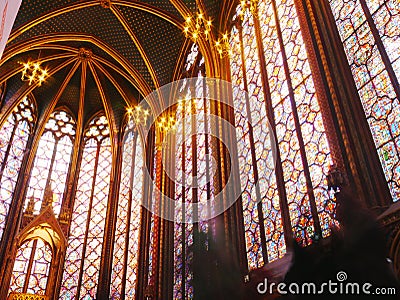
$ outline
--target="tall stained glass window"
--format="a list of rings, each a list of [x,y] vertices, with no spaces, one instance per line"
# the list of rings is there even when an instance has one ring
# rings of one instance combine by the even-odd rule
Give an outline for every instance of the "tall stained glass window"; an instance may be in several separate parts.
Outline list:
[[[26,205],[32,197],[35,203],[34,212],[39,212],[40,210],[46,187],[50,188],[53,193],[53,211],[57,217],[60,212],[72,153],[75,135],[75,123],[72,117],[67,113],[63,111],[56,111],[51,114],[50,118],[45,126],[44,132],[39,142],[31,175],[26,196]]]
[[[32,133],[32,129],[35,117],[35,109],[33,104],[28,98],[24,98],[9,116],[0,130],[0,240],[1,240],[6,222],[7,215],[9,211],[10,206],[21,165],[29,135]]]
[[[109,128],[107,120],[105,116],[99,116],[92,120],[85,133],[84,142],[84,148],[80,168],[79,177],[68,241],[68,247],[66,253],[60,298],[65,299],[96,299],[97,283],[99,274],[103,239],[109,191],[112,156],[109,133]]]
[[[400,76],[400,2],[396,0],[368,1],[362,0],[329,0],[330,4],[344,48],[372,134],[392,197],[394,202],[400,200],[400,88],[399,84]]]
[[[331,163],[330,151],[307,55],[294,0],[260,0],[253,13],[238,7],[230,39],[232,52],[231,63],[231,74],[233,87],[239,161],[246,245],[249,270],[257,268],[284,255],[286,248],[285,234],[288,237],[294,236],[298,243],[308,246],[315,238],[326,237],[329,233],[329,226],[332,221],[335,205],[328,192],[325,176]],[[271,137],[271,132],[275,136],[277,148],[277,160],[274,164]],[[238,97],[241,89],[248,93],[248,97]]]
[[[208,210],[194,211],[189,203],[207,203],[213,196],[213,191],[210,155],[210,121],[209,117],[210,105],[206,98],[207,91],[204,82],[204,60],[199,52],[198,47],[194,43],[187,57],[184,76],[188,80],[182,86],[181,92],[182,98],[177,105],[176,112],[177,127],[176,131],[175,168],[175,201],[181,203],[177,212],[174,234],[174,299],[192,299],[194,295],[192,280],[193,276],[193,270],[191,264],[194,235],[198,232],[207,233],[210,229],[207,221],[201,221],[197,223],[182,223],[177,220],[188,220],[207,219]],[[195,216],[196,212],[200,215]]]
[[[46,294],[47,281],[50,269],[52,258],[52,252],[50,246],[41,239],[37,238],[25,242],[17,251],[16,259],[14,265],[9,292],[26,293],[42,295]]]
[[[122,171],[119,195],[113,259],[113,267],[111,277],[111,292],[110,294],[112,299],[121,299],[123,294],[125,299],[135,299],[136,284],[137,276],[137,265],[138,261],[140,220],[141,204],[143,192],[143,176],[144,156],[141,139],[132,119],[128,123],[124,137]]]

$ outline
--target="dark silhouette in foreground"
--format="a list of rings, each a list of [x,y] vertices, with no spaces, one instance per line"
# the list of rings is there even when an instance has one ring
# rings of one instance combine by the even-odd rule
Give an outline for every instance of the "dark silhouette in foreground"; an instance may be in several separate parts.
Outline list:
[[[285,284],[298,283],[301,287],[301,283],[315,283],[317,288],[316,293],[305,286],[305,291],[299,295],[286,295],[281,299],[400,299],[399,283],[394,273],[390,262],[387,257],[385,233],[373,215],[358,201],[357,197],[345,187],[337,196],[336,218],[340,223],[340,227],[333,227],[328,245],[316,245],[309,251],[294,244],[293,251],[292,264],[285,277]],[[377,295],[378,292],[385,292],[387,295]],[[329,282],[332,283],[329,289]]]
[[[212,299],[252,300],[261,299],[400,299],[400,290],[398,281],[387,258],[385,233],[375,218],[371,214],[348,189],[344,188],[337,196],[336,218],[340,223],[339,227],[334,227],[329,238],[317,241],[311,246],[303,248],[293,242],[292,249],[281,262],[269,264],[260,269],[249,272],[249,282],[244,283],[244,277],[240,270],[238,262],[233,258],[237,255],[226,255],[225,246],[216,244],[211,241],[207,240],[207,235],[201,232],[197,238],[197,248],[192,248],[193,254],[192,265],[195,300]],[[277,292],[276,287],[281,281],[286,284],[284,290],[288,291],[289,285],[293,283],[299,287],[299,294],[290,293],[283,295]],[[257,291],[257,287],[261,282],[265,282],[266,277],[269,284],[273,281],[276,285],[272,295],[268,292],[262,295]],[[385,288],[386,295],[376,295],[376,288]],[[309,283],[315,284],[316,290],[310,287]],[[302,293],[302,287],[303,283],[308,283],[305,287]],[[370,294],[365,293],[362,288]],[[292,290],[296,290],[295,285]]]

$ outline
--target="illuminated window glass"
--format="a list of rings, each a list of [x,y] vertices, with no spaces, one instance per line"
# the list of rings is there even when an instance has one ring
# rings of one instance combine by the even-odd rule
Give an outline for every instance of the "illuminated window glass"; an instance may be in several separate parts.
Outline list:
[[[289,232],[301,245],[308,245],[321,234],[325,238],[329,233],[329,227],[332,222],[335,204],[328,192],[325,178],[331,162],[330,151],[326,136],[319,105],[296,10],[293,0],[264,0],[259,2],[257,16],[260,26],[255,24],[253,14],[248,10],[239,18],[240,7],[236,15],[236,25],[232,29],[230,41],[232,50],[231,65],[238,147],[241,184],[243,192],[242,197],[248,265],[250,269],[255,269],[284,255],[286,251],[284,232]],[[271,133],[268,129],[268,111],[272,112],[271,130],[276,136],[278,160],[274,166],[272,155]],[[262,54],[265,61],[265,75],[267,84],[264,90],[262,68],[259,49],[263,50]],[[249,97],[238,97],[240,90],[248,92]],[[285,224],[283,210],[288,213],[288,219]],[[256,40],[260,36],[261,46]],[[285,186],[279,191],[279,185]],[[248,121],[253,125],[250,129]]]
[[[182,203],[176,213],[176,220],[207,219],[207,215],[195,216],[190,203],[207,203],[213,195],[212,175],[210,169],[212,167],[210,159],[210,136],[209,103],[206,99],[206,86],[203,81],[204,60],[198,50],[197,45],[193,45],[187,57],[185,68],[186,75],[191,82],[183,84],[182,91],[186,96],[178,103],[176,113],[177,127],[176,131],[175,182],[175,201]],[[192,299],[194,295],[192,280],[193,280],[193,272],[191,264],[194,239],[195,232],[207,233],[210,229],[207,221],[201,221],[196,224],[175,222],[174,239],[174,299]],[[202,214],[209,213],[208,210],[200,210]]]
[[[25,153],[27,140],[32,131],[32,128],[35,115],[35,110],[33,104],[25,97],[9,116],[0,130],[0,241],[2,237],[6,219],[14,192],[15,187],[23,158]]]
[[[34,239],[24,243],[18,250],[14,264],[9,292],[28,293],[32,294],[45,295],[52,257],[52,252],[50,247],[48,244],[44,243],[42,239]]]
[[[141,139],[138,133],[133,121],[130,121],[126,129],[123,146],[123,158],[117,217],[113,258],[113,267],[111,277],[111,290],[110,294],[112,299],[120,299],[122,294],[125,294],[125,299],[135,299],[135,294],[137,274],[137,266],[139,246],[139,233],[141,205],[143,186],[143,173],[144,159]]]
[[[49,187],[53,193],[53,211],[57,217],[60,212],[65,186],[71,158],[75,133],[75,123],[72,117],[67,113],[63,111],[57,111],[51,114],[50,118],[45,126],[44,132],[39,142],[29,183],[26,198],[26,205],[31,198],[34,197],[34,212],[37,213],[40,211],[42,202],[46,187]]]
[[[400,72],[400,2],[396,0],[368,1],[361,0],[329,0],[347,57],[374,140],[391,194],[394,201],[398,201],[400,197],[400,89],[399,82]]]
[[[85,134],[84,147],[80,169],[79,177],[75,200],[65,261],[60,298],[65,299],[95,299],[100,266],[102,246],[109,191],[112,156],[109,133],[109,129],[107,120],[105,116],[100,116],[95,118],[90,124]]]

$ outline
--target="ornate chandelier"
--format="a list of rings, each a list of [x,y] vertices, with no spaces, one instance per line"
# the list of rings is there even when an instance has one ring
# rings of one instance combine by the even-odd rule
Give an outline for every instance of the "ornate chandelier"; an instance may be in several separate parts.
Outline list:
[[[156,125],[159,131],[166,133],[171,130],[175,130],[176,128],[176,120],[174,116],[170,113],[163,113],[163,114],[159,116],[157,120]]]
[[[166,112],[157,117],[155,124],[157,130],[161,132],[165,133],[176,128],[176,120],[173,114]],[[149,117],[150,113],[148,109],[144,109],[139,105],[132,107],[128,107],[126,110],[127,115],[134,121],[136,125],[145,125]]]
[[[142,125],[146,124],[148,116],[149,116],[149,111],[146,109],[144,109],[139,105],[136,106],[127,108],[127,113],[130,118],[134,121],[136,125]]]
[[[198,40],[202,35],[205,40],[209,41],[212,29],[212,19],[210,18],[207,19],[204,13],[199,9],[195,14],[195,16],[186,16],[185,20],[183,32],[187,38],[190,38],[196,44]],[[218,54],[219,54],[220,58],[231,55],[229,40],[229,33],[225,33],[220,35],[218,39],[214,44]],[[210,41],[212,43],[214,41]]]
[[[40,65],[40,62],[36,61],[37,62],[29,61],[25,63],[21,63],[23,66],[21,80],[29,82],[29,86],[33,83],[37,83],[38,87],[39,86],[45,81],[48,76],[47,70],[42,68]]]
[[[187,16],[185,20],[184,28],[184,32],[185,36],[191,38],[195,43],[201,35],[205,35],[204,36],[207,41],[209,37],[210,32],[211,34],[212,21],[210,18],[206,20],[202,11],[198,9],[198,11],[195,18],[191,16]]]
[[[252,14],[255,15],[257,14],[255,14],[257,10],[259,0],[241,0],[240,3],[241,10],[240,10],[239,14],[242,20],[246,10],[249,9]]]
[[[230,57],[232,54],[232,52],[229,41],[229,33],[225,32],[227,33],[223,33],[215,43],[215,46],[217,51],[220,56],[220,58],[222,58],[226,56]]]

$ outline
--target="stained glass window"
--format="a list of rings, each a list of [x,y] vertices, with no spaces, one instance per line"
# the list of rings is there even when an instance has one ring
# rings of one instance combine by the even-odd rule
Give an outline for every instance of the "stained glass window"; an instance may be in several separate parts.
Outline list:
[[[191,264],[194,239],[196,232],[207,233],[210,229],[207,221],[201,221],[197,223],[183,223],[178,220],[187,221],[201,219],[207,219],[208,210],[194,211],[190,203],[205,203],[213,197],[212,180],[210,155],[210,122],[209,117],[210,105],[205,96],[207,92],[204,82],[204,61],[195,43],[188,54],[185,66],[185,75],[189,80],[183,84],[182,91],[184,96],[178,104],[176,111],[177,128],[175,136],[176,153],[175,160],[175,200],[182,203],[176,211],[176,218],[174,236],[174,299],[192,299],[194,295],[192,280],[193,280],[193,270]],[[195,213],[200,214],[195,217]]]
[[[99,116],[92,120],[85,133],[84,147],[80,169],[79,177],[68,241],[68,247],[66,253],[60,298],[65,299],[95,299],[100,266],[102,246],[109,191],[112,156],[109,133],[109,129],[107,120],[105,116]]]
[[[400,2],[396,0],[368,1],[362,0],[329,0],[330,4],[348,60],[372,134],[381,162],[382,166],[393,200],[397,202],[400,198],[400,89],[399,83],[400,77]]]
[[[37,238],[26,242],[18,249],[12,274],[9,292],[27,293],[34,294],[45,295],[52,257],[52,252],[50,246],[41,239]]]
[[[283,256],[286,251],[285,231],[287,236],[293,236],[301,245],[307,245],[320,235],[326,237],[329,233],[329,226],[332,221],[335,205],[328,192],[325,177],[331,162],[330,152],[305,46],[295,5],[293,0],[261,0],[254,12],[237,10],[236,23],[231,32],[230,42],[232,50],[231,69],[234,97],[236,131],[238,147],[246,246],[249,269],[254,269]],[[276,137],[278,158],[274,165],[272,148],[274,144],[271,134]],[[248,92],[248,97],[238,97],[241,90]]]
[[[130,120],[126,129],[123,146],[123,158],[117,217],[113,258],[113,267],[111,275],[111,288],[110,297],[113,299],[121,299],[124,293],[126,299],[135,299],[135,294],[137,274],[137,266],[139,246],[139,233],[141,205],[143,190],[143,176],[144,156],[141,139],[135,126],[133,121]]]
[[[14,192],[15,187],[23,158],[25,153],[27,140],[32,131],[32,128],[35,116],[35,110],[33,104],[28,98],[24,98],[9,116],[0,130],[0,240],[1,240],[6,222],[6,219]]]
[[[40,211],[42,202],[46,187],[50,188],[53,193],[53,211],[57,217],[60,212],[67,176],[69,168],[75,135],[75,123],[72,117],[67,113],[63,111],[57,111],[52,113],[45,127],[44,133],[40,139],[28,187],[26,198],[26,206],[31,198],[34,198],[34,212],[38,213]]]

